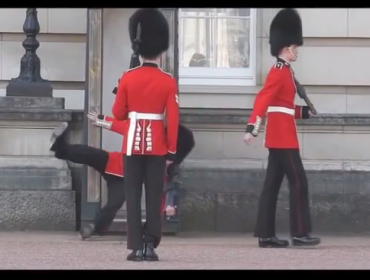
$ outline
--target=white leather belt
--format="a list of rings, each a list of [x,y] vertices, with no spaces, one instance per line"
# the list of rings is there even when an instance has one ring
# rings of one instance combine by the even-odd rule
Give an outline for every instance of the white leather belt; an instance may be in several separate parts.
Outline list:
[[[284,107],[276,106],[269,106],[267,110],[268,113],[277,112],[288,114],[294,116],[295,114],[295,110],[293,109],[288,108]]]
[[[163,114],[143,113],[134,112],[130,112],[128,115],[130,122],[127,137],[127,146],[126,155],[129,156],[132,154],[132,148],[134,140],[135,132],[136,128],[136,124],[138,120],[161,120],[165,119]]]

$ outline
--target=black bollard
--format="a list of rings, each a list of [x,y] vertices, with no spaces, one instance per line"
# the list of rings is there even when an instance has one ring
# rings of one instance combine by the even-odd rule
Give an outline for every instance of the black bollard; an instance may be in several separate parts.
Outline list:
[[[26,38],[22,44],[25,49],[25,53],[20,62],[20,73],[18,77],[11,79],[6,89],[6,96],[46,97],[52,97],[52,88],[50,82],[41,78],[41,64],[40,59],[36,53],[36,51],[39,47],[40,44],[36,38],[40,31],[40,27],[37,16],[37,8],[27,8],[26,15],[26,19],[23,26],[23,30],[26,36]]]

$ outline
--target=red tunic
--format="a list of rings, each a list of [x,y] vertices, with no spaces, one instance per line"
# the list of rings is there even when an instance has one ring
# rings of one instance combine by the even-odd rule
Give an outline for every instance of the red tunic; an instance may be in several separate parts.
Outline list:
[[[143,65],[126,71],[122,76],[118,85],[116,98],[112,110],[114,117],[118,120],[130,120],[126,130],[123,142],[122,152],[128,155],[132,154],[149,155],[171,155],[175,156],[176,150],[179,119],[178,90],[177,84],[174,78],[169,74],[162,71],[155,63],[143,63]],[[167,133],[165,131],[165,126],[163,118],[164,112],[166,116]]]
[[[108,174],[120,177],[124,177],[123,158],[123,153],[117,152],[108,152],[108,161],[106,165],[105,172],[107,174]]]
[[[105,173],[120,177],[124,177],[123,158],[123,153],[121,152],[108,152],[108,161],[105,169]],[[100,126],[107,129],[122,135],[124,135],[127,125],[127,121],[119,121],[109,117],[104,116],[104,118],[99,120],[98,122]]]
[[[256,137],[263,118],[266,114],[265,131],[265,148],[279,148],[283,149],[292,148],[299,148],[296,123],[295,119],[305,118],[309,117],[307,106],[295,106],[294,101],[297,90],[294,80],[294,74],[290,66],[290,64],[279,58],[270,70],[266,79],[265,85],[257,95],[254,103],[253,110],[248,123],[246,131],[251,133]]]
[[[124,177],[124,173],[123,154],[122,152],[108,152],[108,161],[105,169],[105,173],[120,177]],[[104,116],[104,120],[100,120],[100,126],[110,130],[124,136],[127,128],[127,121],[120,121],[110,117]],[[165,212],[165,207],[166,193],[162,196],[161,203],[161,212]],[[163,179],[167,182],[167,176]]]
[[[123,155],[125,155],[121,152],[108,152],[108,161],[105,169],[105,173],[108,174],[114,175],[120,177],[124,177],[124,172]],[[100,125],[105,128],[124,136],[127,126],[127,121],[120,121],[110,117],[106,116],[105,115],[103,121],[102,119]],[[167,182],[167,177],[165,177],[165,182]]]

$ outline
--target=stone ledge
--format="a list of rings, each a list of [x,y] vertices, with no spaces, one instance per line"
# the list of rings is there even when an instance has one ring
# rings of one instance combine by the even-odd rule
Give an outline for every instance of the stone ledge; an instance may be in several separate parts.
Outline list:
[[[184,163],[184,168],[188,170],[200,169],[221,170],[266,170],[267,166],[267,159],[263,160],[253,159],[187,159]],[[306,170],[315,171],[370,171],[370,161],[332,160],[303,160],[303,163]]]
[[[0,108],[0,120],[23,121],[45,121],[43,122],[54,121],[62,122],[66,121],[69,122],[71,121],[75,122],[79,122],[83,121],[84,114],[82,110],[77,110],[55,109],[29,109],[7,108]]]
[[[242,109],[216,109],[194,108],[180,108],[181,121],[185,124],[200,124],[229,125],[245,125],[247,122],[251,112],[251,109],[240,110]],[[83,122],[84,118],[84,110],[52,109],[30,109],[0,108],[0,120],[19,120],[42,121],[64,121]],[[297,125],[310,126],[324,126],[328,125],[339,126],[365,126],[370,125],[370,114],[321,114],[306,120],[297,120]]]
[[[251,112],[251,109],[216,109],[194,108],[182,108],[180,111],[182,123],[195,124],[223,124],[246,125]],[[319,125],[354,126],[370,125],[370,114],[321,114],[306,120],[297,120],[297,125]]]
[[[23,110],[27,108],[28,109],[64,109],[65,103],[65,102],[64,98],[44,97],[0,97],[0,108],[18,108]]]
[[[258,201],[263,185],[265,177],[265,171],[262,167],[256,168],[242,168],[236,169],[231,165],[219,168],[202,163],[197,166],[194,164],[190,165],[188,160],[183,168],[181,181],[185,190],[182,194],[180,209],[182,230],[227,231],[253,232],[258,206]],[[311,214],[315,231],[332,232],[368,232],[370,228],[369,212],[370,206],[370,172],[364,171],[352,171],[337,169],[339,170],[308,170],[307,175],[309,183],[309,189],[311,204]],[[289,227],[289,196],[287,183],[285,179],[280,192],[276,218],[278,230],[286,231]]]
[[[239,109],[216,109],[194,108],[180,108],[181,121],[186,124],[221,124],[242,125],[246,124],[250,115],[251,111],[250,109],[241,110]],[[44,120],[41,118],[46,117],[46,121],[67,121],[82,122],[84,119],[84,111],[82,110],[34,109],[23,110],[17,109],[6,109],[0,108],[0,119],[10,120],[28,120],[29,114],[34,114],[30,120]],[[370,125],[370,114],[321,114],[306,120],[297,120],[297,124],[302,125],[319,125],[356,126],[365,126]]]
[[[50,169],[46,170],[40,169],[27,169],[23,170],[17,169],[1,169],[0,172],[1,183],[0,186],[0,190],[42,190],[46,191],[55,190],[72,190],[72,180],[71,173],[68,169],[63,171]]]
[[[246,124],[250,115],[251,111],[250,109],[240,110],[242,109],[215,109],[193,108],[180,108],[181,121],[186,124],[215,124],[244,125]],[[19,120],[42,121],[67,121],[82,122],[84,119],[84,110],[52,109],[32,109],[0,108],[0,120]],[[297,120],[297,125],[319,125],[356,126],[365,126],[370,125],[370,114],[321,114],[306,120]]]
[[[30,168],[47,169],[49,168],[61,170],[68,170],[68,164],[66,161],[60,160],[50,156],[0,156],[0,169],[5,169],[9,168],[14,169],[18,168],[21,169],[26,169]]]

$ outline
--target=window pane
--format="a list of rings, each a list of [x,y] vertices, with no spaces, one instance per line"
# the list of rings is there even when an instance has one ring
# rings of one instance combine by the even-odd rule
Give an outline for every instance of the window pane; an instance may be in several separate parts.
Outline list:
[[[201,16],[224,17],[234,16],[239,17],[249,17],[250,15],[250,9],[248,8],[242,8],[244,9],[238,8],[188,8],[186,9],[180,9],[180,17],[197,16]]]
[[[175,25],[175,11],[173,10],[167,9],[163,9],[162,12],[163,14],[166,18],[169,24],[170,32],[169,31],[170,37],[169,47],[167,51],[162,54],[161,61],[161,68],[172,75],[176,75],[178,74],[174,72],[175,70],[175,56],[174,58],[175,53],[174,46],[175,48],[174,39],[175,41],[174,35],[175,35],[174,31]]]
[[[215,19],[209,18],[180,18],[180,32],[179,36],[180,44],[180,67],[201,67],[224,68],[249,68],[250,43],[250,19],[231,19],[219,18]]]

